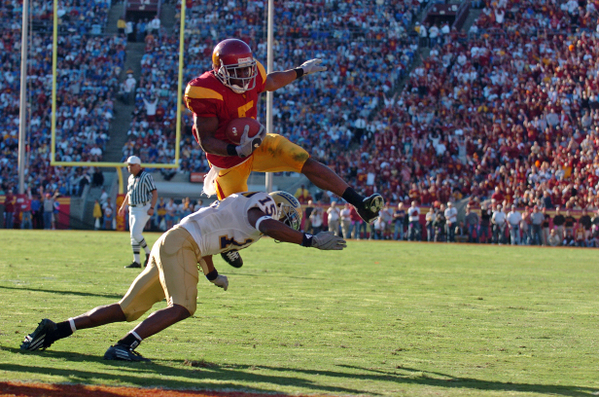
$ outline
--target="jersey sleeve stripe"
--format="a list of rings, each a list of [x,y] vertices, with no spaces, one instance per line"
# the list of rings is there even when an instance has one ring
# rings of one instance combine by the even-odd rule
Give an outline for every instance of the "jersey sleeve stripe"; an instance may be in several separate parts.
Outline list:
[[[263,65],[259,62],[257,62],[257,64],[258,70],[261,76],[262,80],[262,81],[266,81],[266,71]]]
[[[223,96],[219,93],[211,89],[203,87],[199,87],[188,85],[186,89],[185,97],[192,99],[212,99],[223,100]]]

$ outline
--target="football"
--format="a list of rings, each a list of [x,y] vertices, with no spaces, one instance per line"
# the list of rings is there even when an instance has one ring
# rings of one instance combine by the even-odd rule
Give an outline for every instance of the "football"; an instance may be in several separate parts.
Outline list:
[[[262,124],[256,120],[252,118],[246,117],[231,120],[227,126],[225,131],[227,139],[236,144],[239,144],[247,124],[249,127],[248,137],[251,138],[259,134],[262,128]]]

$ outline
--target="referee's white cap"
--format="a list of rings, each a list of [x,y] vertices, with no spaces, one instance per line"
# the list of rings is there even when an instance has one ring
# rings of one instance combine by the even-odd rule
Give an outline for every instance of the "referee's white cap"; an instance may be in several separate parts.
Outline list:
[[[126,163],[130,165],[139,164],[141,164],[141,159],[139,157],[135,156],[131,156],[127,159]]]

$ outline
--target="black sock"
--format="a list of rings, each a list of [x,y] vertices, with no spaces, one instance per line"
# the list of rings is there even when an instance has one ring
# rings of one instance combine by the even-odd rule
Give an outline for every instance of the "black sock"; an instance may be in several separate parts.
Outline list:
[[[130,349],[134,349],[140,344],[142,340],[137,337],[132,333],[128,333],[125,337],[118,341],[118,344],[125,345],[129,347]]]
[[[51,337],[55,339],[56,340],[60,339],[65,338],[73,334],[69,321],[62,321],[64,322],[57,323],[56,325],[56,329],[55,331],[51,333]]]
[[[355,191],[352,187],[348,187],[343,194],[342,197],[344,200],[353,205],[360,208],[363,206],[363,197]]]

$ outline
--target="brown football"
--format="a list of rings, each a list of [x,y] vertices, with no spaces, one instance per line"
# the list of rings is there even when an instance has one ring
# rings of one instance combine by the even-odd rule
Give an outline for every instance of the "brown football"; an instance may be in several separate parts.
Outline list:
[[[235,144],[239,144],[247,124],[249,127],[248,137],[251,138],[255,136],[261,131],[262,125],[256,120],[252,118],[246,117],[231,120],[227,126],[225,132],[228,139]]]

